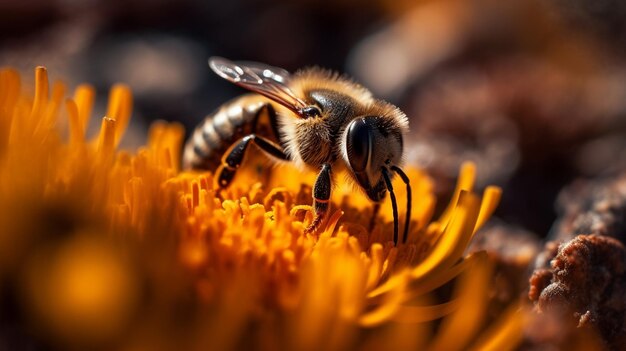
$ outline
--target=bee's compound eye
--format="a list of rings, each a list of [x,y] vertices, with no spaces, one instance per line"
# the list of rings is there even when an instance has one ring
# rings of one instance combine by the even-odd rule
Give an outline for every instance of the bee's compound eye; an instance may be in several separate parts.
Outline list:
[[[321,112],[319,108],[316,106],[312,105],[304,107],[301,111],[303,116],[303,117],[308,118],[321,116]]]
[[[348,160],[352,169],[356,172],[363,172],[366,168],[372,152],[372,135],[369,123],[365,118],[358,118],[351,122],[348,127],[347,136],[347,152]]]

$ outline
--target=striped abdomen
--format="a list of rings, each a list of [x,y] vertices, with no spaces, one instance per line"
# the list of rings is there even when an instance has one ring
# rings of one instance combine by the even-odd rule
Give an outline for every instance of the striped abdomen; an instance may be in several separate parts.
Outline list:
[[[235,141],[255,131],[255,125],[263,112],[274,113],[267,100],[258,95],[245,95],[234,99],[224,104],[216,111],[205,118],[196,128],[186,143],[183,156],[183,169],[201,169],[214,170],[220,165],[222,156]]]

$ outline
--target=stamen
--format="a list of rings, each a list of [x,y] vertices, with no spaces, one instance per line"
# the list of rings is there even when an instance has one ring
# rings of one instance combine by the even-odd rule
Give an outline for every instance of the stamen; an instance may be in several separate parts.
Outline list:
[[[382,171],[383,178],[389,191],[392,203],[392,207],[394,220],[394,233],[393,237],[394,239],[394,243],[397,247],[398,241],[398,229],[399,223],[398,214],[397,203],[396,199],[388,172],[388,170],[383,166]]]
[[[405,224],[402,243],[406,243],[408,236],[408,231],[411,219],[412,197],[412,193],[410,184],[410,180],[406,174],[397,166],[392,166],[391,169],[398,174],[406,185],[407,193],[407,199]]]

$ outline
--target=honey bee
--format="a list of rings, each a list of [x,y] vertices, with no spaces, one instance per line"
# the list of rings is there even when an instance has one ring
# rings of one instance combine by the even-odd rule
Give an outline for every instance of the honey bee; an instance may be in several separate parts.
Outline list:
[[[402,241],[407,237],[411,208],[411,191],[409,179],[400,167],[403,153],[403,140],[408,131],[408,120],[405,114],[391,104],[373,97],[369,90],[338,74],[317,68],[305,69],[292,75],[283,69],[255,62],[233,62],[217,56],[209,59],[209,67],[219,76],[252,92],[227,102],[201,122],[185,145],[183,160],[183,168],[215,170],[216,188],[225,188],[229,186],[242,162],[250,144],[254,144],[271,158],[293,162],[298,166],[319,172],[313,188],[314,219],[305,232],[316,231],[328,212],[334,171],[347,170],[350,177],[375,205],[375,213],[388,190],[391,196],[394,220],[394,243],[398,243],[398,216],[397,203],[391,181],[396,172],[407,186],[407,213]],[[262,120],[270,127],[261,134]]]

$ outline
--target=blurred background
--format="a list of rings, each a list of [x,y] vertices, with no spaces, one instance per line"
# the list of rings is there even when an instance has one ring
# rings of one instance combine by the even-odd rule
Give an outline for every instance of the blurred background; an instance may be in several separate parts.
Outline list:
[[[0,1],[0,62],[30,73],[35,65],[46,65],[54,78],[63,77],[71,87],[86,81],[98,88],[97,114],[104,115],[104,100],[110,86],[120,81],[130,85],[135,97],[133,124],[123,144],[130,149],[144,143],[147,125],[155,119],[182,122],[188,131],[214,108],[242,91],[218,78],[207,68],[207,58],[215,54],[236,60],[254,60],[293,70],[314,64],[349,74],[380,96],[401,107],[411,119],[411,133],[407,149],[407,162],[427,169],[436,178],[438,196],[448,196],[462,160],[472,160],[478,164],[478,185],[496,184],[504,187],[504,198],[498,214],[507,224],[538,238],[559,234],[554,222],[572,206],[584,206],[585,197],[575,197],[588,179],[597,183],[621,173],[626,165],[624,62],[626,38],[626,5],[616,0],[535,1],[457,0],[437,1],[341,0],[330,3],[308,0],[153,1],[141,0],[109,1],[94,0]]]

